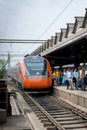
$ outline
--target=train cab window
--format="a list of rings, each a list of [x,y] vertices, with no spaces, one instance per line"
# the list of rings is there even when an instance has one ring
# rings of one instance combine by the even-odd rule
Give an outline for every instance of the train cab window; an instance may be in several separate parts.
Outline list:
[[[25,64],[31,76],[32,75],[39,75],[37,76],[42,75],[42,76],[46,75],[46,71],[47,65],[46,60],[42,59],[33,59],[35,60],[31,59],[32,60],[27,59],[26,61],[25,59]]]

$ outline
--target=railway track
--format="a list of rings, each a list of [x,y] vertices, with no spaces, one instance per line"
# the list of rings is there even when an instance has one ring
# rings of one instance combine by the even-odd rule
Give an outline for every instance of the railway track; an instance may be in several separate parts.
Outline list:
[[[54,119],[54,123],[55,121],[57,125],[58,125],[60,126],[56,128],[59,128],[61,130],[87,130],[87,113],[85,113],[71,106],[65,102],[59,99],[58,99],[54,96],[49,96],[49,95],[45,97],[33,97],[45,110],[45,111],[51,115],[50,119],[51,118]]]
[[[65,102],[56,97],[52,95],[38,95],[40,96],[36,95],[37,96],[33,95],[30,95],[26,93],[22,93],[24,98],[31,108],[32,110],[37,116],[42,123],[43,123],[44,127],[47,127],[47,130],[87,130],[87,113],[83,112],[78,109],[75,109],[77,108],[71,106]]]
[[[36,94],[32,95],[30,93],[30,95],[27,93],[22,92],[24,91],[18,90],[21,94],[29,106],[30,106],[32,110],[36,115],[43,125],[48,130],[87,130],[87,113],[84,112],[72,106],[53,95],[46,95],[48,94],[40,95],[34,95]],[[27,110],[25,110],[24,113],[27,113]]]

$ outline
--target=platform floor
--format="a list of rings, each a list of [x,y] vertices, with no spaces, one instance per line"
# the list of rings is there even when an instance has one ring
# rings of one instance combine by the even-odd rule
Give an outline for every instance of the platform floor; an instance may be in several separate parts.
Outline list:
[[[78,106],[78,108],[83,110],[87,112],[87,88],[86,91],[78,90],[74,89],[74,90],[67,89],[66,86],[54,86],[55,90],[54,88],[54,93],[64,100],[75,106],[75,104],[77,108]]]
[[[63,91],[75,94],[79,96],[81,96],[85,98],[87,98],[87,87],[85,91],[79,90],[81,89],[76,90],[76,89],[71,90],[66,88],[66,86],[61,86],[63,85],[59,86],[54,86],[54,88],[56,88],[62,91]]]
[[[23,115],[18,116],[20,115],[15,115],[13,116],[7,117],[7,122],[4,124],[0,125],[0,130],[30,130],[30,128],[29,128],[27,123]]]

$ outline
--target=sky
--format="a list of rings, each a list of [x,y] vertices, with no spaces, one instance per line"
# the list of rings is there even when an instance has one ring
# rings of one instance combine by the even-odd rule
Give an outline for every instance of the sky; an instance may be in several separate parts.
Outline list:
[[[61,27],[62,28],[66,28],[67,27],[66,23],[74,23],[75,21],[75,16],[84,16],[85,14],[85,8],[87,8],[87,0],[45,0],[0,0],[0,39],[23,39],[42,40],[46,40],[51,38],[51,36],[54,36],[56,32],[60,32]],[[25,54],[30,53],[35,50],[38,46],[41,46],[38,44],[33,44],[35,43],[31,44],[11,44],[13,45],[7,44],[0,44],[0,53],[5,53],[9,52],[14,53],[20,53]]]

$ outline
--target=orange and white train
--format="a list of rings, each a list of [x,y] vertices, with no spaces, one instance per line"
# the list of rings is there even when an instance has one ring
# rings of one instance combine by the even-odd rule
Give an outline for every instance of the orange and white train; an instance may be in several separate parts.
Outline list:
[[[53,89],[52,84],[52,78],[51,69],[49,61],[45,58],[40,56],[27,56],[26,58],[25,56],[23,60],[22,60],[13,67],[12,67],[7,71],[7,75],[13,79],[15,80],[15,82],[25,90],[39,90],[37,91],[44,90],[49,90],[49,91]]]

